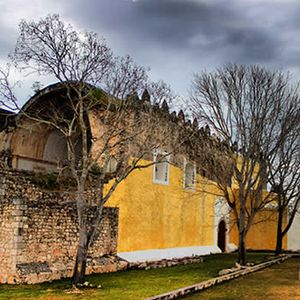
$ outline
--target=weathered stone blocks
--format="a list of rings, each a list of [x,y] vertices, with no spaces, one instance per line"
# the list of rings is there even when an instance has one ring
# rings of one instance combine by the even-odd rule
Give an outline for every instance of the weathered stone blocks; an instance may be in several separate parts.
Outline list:
[[[0,187],[3,191],[0,196],[0,283],[33,283],[62,278],[71,276],[73,268],[78,236],[76,204],[71,200],[76,198],[73,193],[66,193],[43,191],[29,181],[28,176],[18,172],[0,172]],[[106,207],[103,212],[103,217],[93,245],[88,252],[88,260],[87,273],[114,271],[119,270],[118,262],[111,259],[106,265],[99,259],[104,255],[116,254],[117,248],[118,220],[118,209]],[[88,214],[91,220],[95,215],[96,207],[91,205]],[[90,202],[92,205],[94,193],[90,192]]]

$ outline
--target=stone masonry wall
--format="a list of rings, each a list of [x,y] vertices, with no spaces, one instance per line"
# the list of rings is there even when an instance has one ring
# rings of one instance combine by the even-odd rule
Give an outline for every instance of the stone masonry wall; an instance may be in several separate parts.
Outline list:
[[[71,276],[74,264],[74,260],[78,238],[77,214],[75,202],[70,200],[75,197],[70,193],[63,194],[59,192],[53,192],[43,191],[31,182],[28,176],[18,172],[0,172],[0,283],[18,283],[22,282],[33,283],[62,278]],[[107,207],[103,213],[103,218],[93,246],[89,251],[87,273],[114,271],[122,267],[114,257],[117,250],[118,216],[118,209]],[[92,217],[96,206],[90,208]]]
[[[15,248],[15,243],[14,239],[15,235],[15,216],[13,215],[14,207],[14,203],[7,201],[3,201],[0,206],[0,282],[5,282],[9,280],[12,281],[12,275],[16,272],[16,268],[15,255],[16,255]]]

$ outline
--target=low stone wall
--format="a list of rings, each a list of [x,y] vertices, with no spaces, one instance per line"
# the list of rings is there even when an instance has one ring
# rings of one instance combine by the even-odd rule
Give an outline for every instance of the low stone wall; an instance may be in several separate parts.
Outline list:
[[[270,266],[276,263],[279,263],[289,258],[291,256],[285,255],[284,256],[262,263],[254,266],[241,269],[232,273],[220,276],[189,286],[168,292],[166,293],[153,296],[144,300],[167,300],[174,299],[206,289],[220,283],[231,280],[238,277],[257,271]]]
[[[127,269],[144,269],[146,270],[160,268],[177,266],[195,263],[199,263],[203,262],[203,257],[199,256],[194,256],[190,257],[176,258],[170,259],[166,259],[155,261],[136,262],[132,263],[128,263]]]
[[[0,283],[33,283],[62,278],[71,276],[73,268],[78,238],[78,230],[76,204],[72,201],[73,194],[43,191],[31,182],[29,178],[21,173],[0,173],[0,179]],[[125,267],[115,256],[117,249],[118,219],[118,208],[106,207],[103,212],[103,217],[93,245],[88,253],[87,273],[116,271]],[[96,207],[91,205],[88,215],[93,218]]]

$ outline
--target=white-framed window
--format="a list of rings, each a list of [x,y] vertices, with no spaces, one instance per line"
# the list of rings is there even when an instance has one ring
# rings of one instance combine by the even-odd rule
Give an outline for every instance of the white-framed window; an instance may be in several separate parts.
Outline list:
[[[193,162],[187,161],[185,158],[184,160],[184,178],[183,176],[184,188],[187,189],[191,189],[195,190],[196,186],[196,164]]]
[[[116,171],[117,165],[118,162],[116,158],[112,156],[113,157],[110,157],[108,162],[107,165],[106,172],[108,173],[112,173]]]
[[[169,184],[169,167],[170,157],[171,156],[167,155],[167,152],[159,150],[155,150],[153,154],[153,160],[155,163],[153,166],[153,182],[155,183],[167,185]]]

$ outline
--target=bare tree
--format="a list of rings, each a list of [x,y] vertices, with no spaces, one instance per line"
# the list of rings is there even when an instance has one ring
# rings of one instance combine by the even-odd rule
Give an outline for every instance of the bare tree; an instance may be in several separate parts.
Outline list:
[[[114,57],[111,62],[110,67],[110,72],[107,73],[103,81],[104,82],[103,89],[110,94],[115,97],[120,99],[124,99],[128,95],[132,94],[135,92],[141,92],[148,80],[147,68],[137,65],[129,55],[128,55],[124,57]]]
[[[76,199],[79,230],[79,239],[72,282],[75,285],[84,281],[87,253],[89,248],[93,243],[102,215],[103,208],[120,183],[135,170],[145,168],[154,164],[152,156],[155,149],[164,149],[164,154],[155,163],[161,163],[177,144],[176,133],[174,133],[174,123],[169,122],[168,105],[151,105],[150,100],[151,96],[157,89],[149,92],[145,91],[140,101],[136,92],[146,85],[148,76],[145,69],[135,64],[130,57],[121,58],[114,56],[103,40],[99,40],[95,33],[79,33],[73,29],[71,25],[64,24],[57,15],[50,15],[37,22],[22,21],[20,25],[20,35],[12,58],[19,68],[42,74],[53,75],[60,82],[61,88],[60,98],[44,103],[37,103],[29,107],[25,106],[22,112],[24,118],[39,125],[54,129],[65,139],[67,147],[67,160],[63,166],[64,170],[68,170],[76,182]],[[97,213],[91,225],[88,221],[90,204],[85,195],[86,184],[91,176],[95,179],[97,195]],[[98,86],[105,86],[110,94],[104,92]],[[165,101],[164,91],[163,87],[159,93]],[[122,101],[117,98],[124,97],[128,93],[132,94]],[[170,94],[169,89],[165,94]]]
[[[0,68],[0,96],[1,98],[0,103],[0,107],[6,109],[10,111],[16,111],[18,108],[18,102],[16,97],[13,92],[14,89],[17,84],[18,86],[18,82],[13,83],[12,85],[10,78],[10,71],[11,69],[9,64],[4,67]]]
[[[275,206],[277,213],[277,232],[275,253],[278,254],[282,253],[283,244],[283,240],[290,228],[299,209],[300,201],[300,155],[299,114],[299,102],[298,107],[291,118],[295,123],[294,128],[285,136],[280,145],[276,150],[276,154],[269,163],[269,183],[272,187],[272,191],[277,194]],[[288,218],[286,224],[284,221],[284,217],[288,214]]]
[[[245,66],[229,65],[212,73],[195,75],[192,85],[190,107],[194,115],[210,128],[211,133],[216,136],[223,146],[223,156],[213,148],[205,152],[211,164],[207,164],[208,169],[222,194],[232,210],[239,233],[238,260],[243,266],[246,262],[246,244],[245,239],[254,220],[255,215],[270,202],[274,201],[272,194],[265,192],[269,172],[268,163],[276,154],[277,149],[281,146],[283,140],[294,125],[294,121],[289,117],[293,114],[298,97],[296,91],[288,87],[288,78],[282,73],[269,71],[257,66]],[[228,157],[227,168],[224,164],[224,157]]]
[[[174,100],[176,103],[179,99],[179,96],[173,92],[170,86],[164,82],[160,80],[161,81],[153,82],[147,82],[146,86],[147,90],[153,99],[156,104],[161,104],[165,101],[168,105],[173,104]]]

